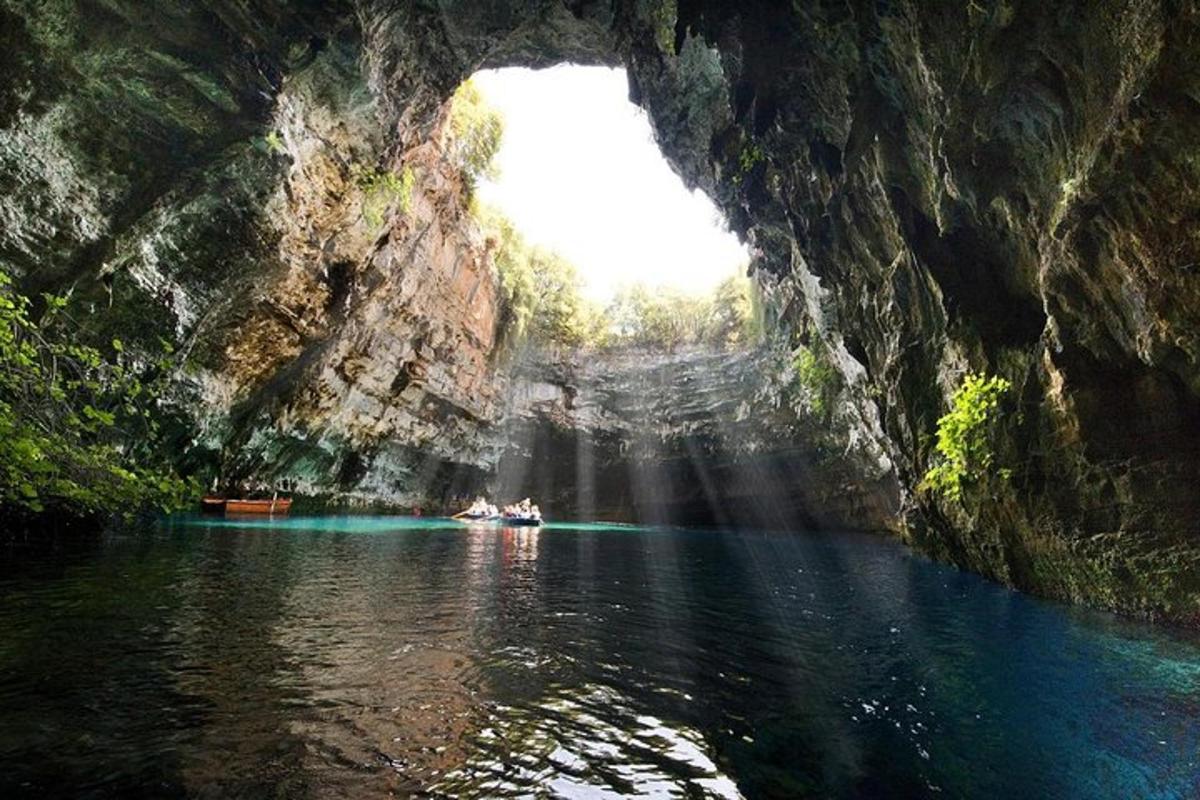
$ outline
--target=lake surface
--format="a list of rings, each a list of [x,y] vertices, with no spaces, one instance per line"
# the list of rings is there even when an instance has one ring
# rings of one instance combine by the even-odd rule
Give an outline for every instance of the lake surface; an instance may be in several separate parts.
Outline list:
[[[412,519],[359,517],[240,524],[191,518],[87,540],[34,539],[0,546],[0,797],[483,797],[1188,798],[1200,796],[1200,643],[1187,635],[1038,601],[916,557],[894,542],[866,536],[712,532],[576,525],[510,530]]]

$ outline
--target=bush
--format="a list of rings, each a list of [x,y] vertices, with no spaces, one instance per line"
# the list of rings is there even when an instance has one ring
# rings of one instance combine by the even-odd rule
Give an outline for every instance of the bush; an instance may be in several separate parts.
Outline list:
[[[468,191],[472,193],[481,178],[495,179],[497,172],[493,160],[503,138],[504,122],[502,114],[486,101],[472,80],[468,80],[462,83],[451,98],[445,138],[443,146],[447,158],[462,175]]]
[[[987,376],[977,373],[968,373],[951,399],[951,411],[938,420],[936,450],[941,459],[925,475],[925,485],[953,502],[961,500],[965,484],[977,482],[990,475],[994,461],[993,447],[994,429],[999,417],[999,402],[1011,387],[1010,381],[998,376]],[[1006,468],[997,472],[1005,480],[1012,474]]]
[[[351,167],[352,178],[363,193],[362,214],[364,221],[372,228],[379,228],[383,223],[386,211],[395,203],[399,206],[400,213],[407,214],[410,208],[412,193],[415,177],[411,167],[406,166],[399,175],[392,171],[369,168],[355,162]]]
[[[73,515],[128,513],[154,507],[166,510],[177,508],[198,493],[198,486],[177,476],[162,455],[158,424],[153,415],[167,374],[167,363],[143,364],[126,352],[121,340],[112,339],[108,358],[95,348],[75,343],[81,333],[67,313],[67,298],[44,294],[44,311],[34,320],[31,300],[13,289],[10,276],[0,271],[0,508],[40,512],[50,508]]]
[[[795,382],[805,392],[812,412],[818,416],[827,417],[832,413],[833,403],[841,385],[840,375],[829,359],[822,345],[818,344],[811,347],[802,346],[794,356]]]

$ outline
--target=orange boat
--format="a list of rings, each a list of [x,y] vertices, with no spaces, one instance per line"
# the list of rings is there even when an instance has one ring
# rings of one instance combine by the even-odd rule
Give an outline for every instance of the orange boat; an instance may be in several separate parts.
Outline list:
[[[291,498],[260,499],[255,500],[241,499],[229,499],[212,496],[205,496],[201,502],[202,511],[209,513],[214,513],[260,515],[286,515],[290,510],[292,502]]]
[[[230,499],[225,501],[225,512],[227,514],[285,515],[289,512],[292,502],[291,498],[278,498],[274,499],[252,500],[238,500]]]

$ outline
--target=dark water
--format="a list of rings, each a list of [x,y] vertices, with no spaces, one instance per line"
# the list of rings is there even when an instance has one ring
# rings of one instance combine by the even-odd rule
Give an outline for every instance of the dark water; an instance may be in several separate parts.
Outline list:
[[[366,797],[404,796],[719,797],[1188,798],[1200,795],[1200,644],[1181,635],[1039,602],[914,557],[890,541],[849,535],[808,536],[578,527],[531,530],[467,529],[404,519],[302,519],[253,527],[217,527],[194,520],[80,544],[42,540],[0,548],[0,797]]]

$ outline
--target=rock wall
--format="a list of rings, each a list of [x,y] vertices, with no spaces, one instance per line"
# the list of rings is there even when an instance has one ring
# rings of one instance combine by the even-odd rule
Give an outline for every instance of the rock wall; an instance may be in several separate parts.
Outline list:
[[[687,30],[718,48],[735,119],[710,141],[711,183],[735,220],[756,242],[785,327],[826,345],[907,486],[903,522],[908,539],[930,553],[1022,588],[1127,611],[1197,621],[1200,615],[1197,313],[1197,195],[1188,189],[1198,175],[1200,12],[1194,5],[1156,2],[988,3],[914,2],[730,6],[681,2],[676,44]],[[966,370],[1000,374],[1014,383],[995,452],[1012,477],[977,481],[960,504],[920,490],[938,418]]]
[[[841,416],[813,414],[785,351],[766,344],[753,351],[725,352],[696,349],[669,355],[637,352],[566,354],[528,353],[514,368],[506,419],[500,436],[504,449],[493,484],[498,498],[532,494],[549,516],[560,518],[634,520],[651,523],[818,530],[845,529],[885,531],[894,528],[899,492],[894,475],[867,443],[848,448]]]
[[[664,153],[688,183],[708,190],[751,244],[779,336],[822,351],[841,375],[846,442],[898,477],[901,534],[925,551],[1021,588],[1145,615],[1200,621],[1200,429],[1198,184],[1200,111],[1200,9],[1169,0],[1078,0],[1074,2],[874,0],[720,3],[711,0],[434,4],[406,0],[129,2],[0,0],[0,165],[0,257],[30,290],[70,287],[97,335],[138,336],[148,346],[168,332],[182,354],[180,397],[196,418],[180,432],[196,463],[220,463],[267,478],[290,475],[312,491],[404,501],[476,483],[497,456],[486,440],[502,415],[503,382],[489,363],[496,294],[484,277],[486,253],[461,218],[460,187],[440,169],[435,147],[444,99],[477,67],[574,61],[625,65],[633,99],[647,109]],[[956,503],[921,489],[939,416],[968,369],[1003,375],[1013,384],[994,449],[1011,477],[980,480]],[[415,174],[412,204],[390,203],[379,226],[367,224],[360,166]]]
[[[258,3],[80,3],[0,3],[6,57],[19,79],[5,89],[0,135],[0,259],[28,290],[69,290],[98,341],[114,336],[153,351],[161,338],[173,345],[179,365],[180,442],[191,468],[257,483],[290,479],[302,493],[360,502],[419,503],[458,480],[477,484],[488,457],[482,435],[498,416],[492,361],[498,298],[485,244],[466,219],[462,177],[442,159],[440,144],[441,100],[413,134],[382,112],[379,94],[367,84],[361,31],[350,6]],[[371,181],[387,173],[413,176],[408,196]]]

